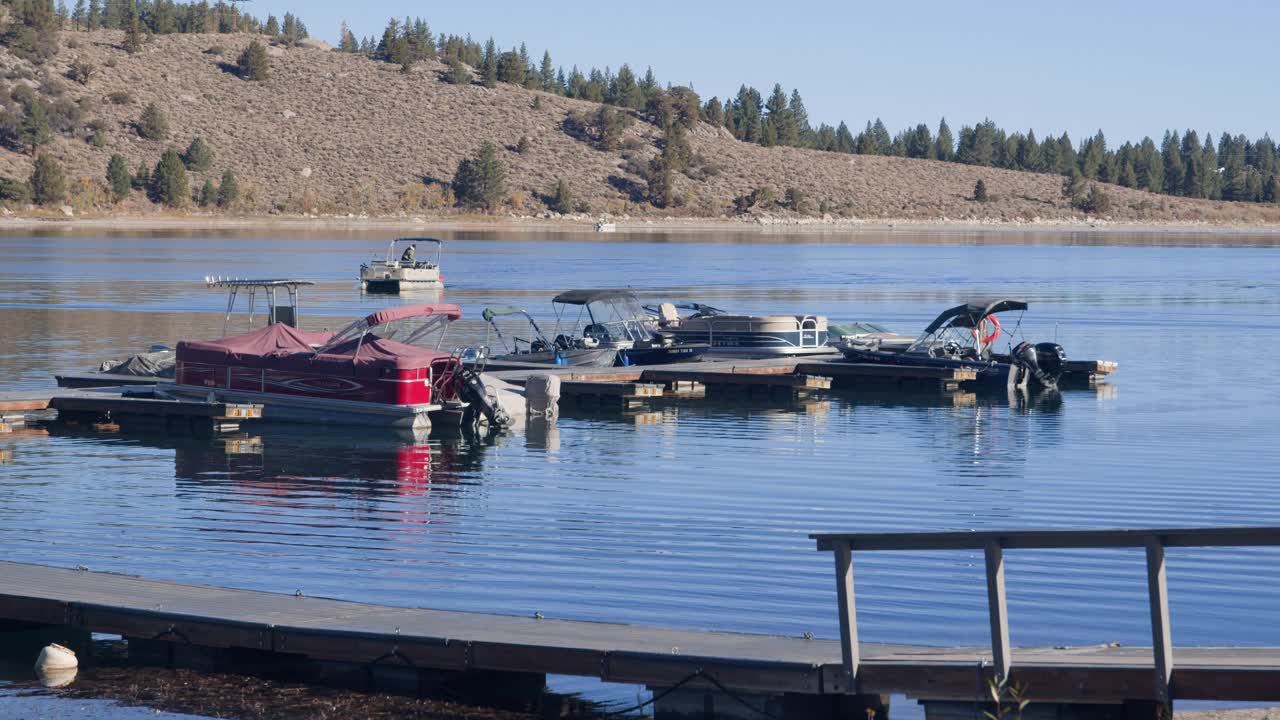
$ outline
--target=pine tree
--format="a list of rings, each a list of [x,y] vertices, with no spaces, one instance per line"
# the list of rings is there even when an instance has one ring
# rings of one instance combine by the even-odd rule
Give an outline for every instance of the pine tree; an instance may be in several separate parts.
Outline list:
[[[198,199],[200,207],[207,207],[216,202],[217,198],[217,190],[211,178],[206,178],[199,193]]]
[[[556,92],[556,76],[554,67],[549,52],[544,52],[540,69],[540,73],[541,89],[546,92]]]
[[[86,18],[86,26],[89,31],[93,31],[97,29],[101,26],[102,18],[99,0],[89,0],[89,7]]]
[[[269,60],[265,46],[254,38],[240,55],[237,62],[240,76],[248,81],[265,81],[269,75]]]
[[[126,33],[122,47],[128,54],[136,54],[142,50],[144,38],[142,26],[135,0],[125,0],[122,18],[122,25]]]
[[[973,193],[973,200],[982,203],[988,202],[989,197],[986,185],[983,179],[979,179],[975,185]]]
[[[659,208],[668,208],[674,204],[674,180],[672,168],[662,155],[656,155],[651,159],[647,168],[646,177],[648,188],[648,199],[655,206]]]
[[[213,160],[213,151],[200,136],[196,136],[189,145],[182,158],[187,169],[196,172],[203,172],[208,170]]]
[[[803,147],[814,147],[814,132],[811,126],[804,103],[797,89],[793,89],[789,102],[789,112],[796,135],[796,145]]]
[[[76,4],[72,16],[75,29],[80,30],[84,29],[87,21],[87,12],[85,0],[76,0]]]
[[[133,188],[143,190],[149,192],[151,181],[151,170],[145,163],[141,163],[133,178]]]
[[[345,21],[343,21],[340,28],[340,37],[339,50],[343,52],[352,53],[358,53],[360,49],[359,43],[347,25]]]
[[[47,144],[53,140],[53,134],[47,113],[42,102],[36,100],[31,103],[26,115],[19,128],[19,135],[24,145],[28,146],[33,153],[37,147]]]
[[[118,154],[113,154],[108,163],[106,178],[113,200],[118,202],[128,197],[132,189],[132,182],[127,163],[124,157]]]
[[[169,130],[167,118],[155,103],[151,103],[144,110],[136,127],[138,134],[145,139],[152,140],[161,140],[167,137]]]
[[[47,154],[41,154],[35,161],[33,171],[29,181],[32,192],[33,201],[40,205],[59,205],[65,200],[66,186],[65,176],[61,165],[51,156]]]
[[[1272,174],[1267,177],[1263,188],[1262,201],[1270,203],[1280,202],[1280,189],[1276,175]]]
[[[835,140],[836,144],[836,151],[843,153],[851,153],[855,152],[855,140],[846,123],[842,121],[837,128]]]
[[[571,188],[567,180],[563,178],[559,178],[557,182],[556,188],[548,207],[553,211],[562,214],[568,214],[573,212],[573,201]]]
[[[149,195],[153,201],[175,208],[185,207],[191,199],[191,194],[186,169],[178,152],[172,148],[165,151],[152,174]]]
[[[1061,192],[1064,197],[1074,206],[1078,205],[1084,199],[1088,184],[1086,180],[1078,168],[1072,167],[1064,179]]]
[[[280,27],[279,20],[273,15],[269,15],[264,30],[264,34],[273,37],[280,35]],[[344,31],[345,29],[345,22],[344,24]]]
[[[484,57],[482,63],[482,85],[487,88],[491,89],[496,87],[498,76],[498,63],[496,47],[494,40],[490,38],[485,47]]]
[[[458,204],[465,207],[483,208],[490,210],[496,209],[505,196],[505,186],[506,172],[497,156],[496,148],[491,142],[485,141],[476,157],[462,160],[459,164],[453,180],[453,187]]]
[[[451,56],[447,61],[447,68],[443,78],[448,83],[456,85],[468,85],[473,81],[470,72],[459,58],[455,56]]]
[[[1163,141],[1161,153],[1164,165],[1164,192],[1171,195],[1178,195],[1182,194],[1185,177],[1185,169],[1183,165],[1181,152],[1176,131],[1166,133]]]
[[[953,161],[955,155],[954,140],[952,132],[947,123],[944,116],[940,122],[935,147],[934,158],[943,161]]]
[[[222,176],[218,191],[217,203],[220,208],[227,209],[233,207],[238,202],[240,195],[240,191],[237,179],[232,170],[227,169]]]

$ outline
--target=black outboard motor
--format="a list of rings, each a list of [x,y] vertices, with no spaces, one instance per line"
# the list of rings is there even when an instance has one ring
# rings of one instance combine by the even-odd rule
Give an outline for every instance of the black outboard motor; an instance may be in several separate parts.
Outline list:
[[[1015,375],[1033,377],[1044,389],[1057,390],[1057,381],[1065,367],[1065,353],[1061,347],[1053,343],[1042,343],[1035,345],[1024,342],[1016,346],[1011,353],[1012,366],[1010,379],[1011,384],[1023,384],[1013,379]]]
[[[1065,371],[1067,358],[1065,351],[1060,345],[1050,342],[1043,342],[1035,345],[1036,356],[1040,367],[1043,372],[1054,380],[1055,385]]]

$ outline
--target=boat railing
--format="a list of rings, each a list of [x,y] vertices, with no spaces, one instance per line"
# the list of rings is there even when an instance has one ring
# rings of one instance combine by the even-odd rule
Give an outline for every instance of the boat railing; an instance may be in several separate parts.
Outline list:
[[[1168,702],[1174,662],[1170,624],[1165,549],[1280,546],[1280,527],[1184,528],[1168,529],[1037,530],[916,533],[827,533],[811,535],[819,551],[832,551],[834,556],[843,670],[849,680],[857,678],[859,655],[852,559],[853,552],[976,550],[984,553],[993,670],[1000,679],[1008,679],[1013,665],[1010,641],[1005,585],[1004,551],[1031,549],[1108,549],[1135,548],[1145,550],[1152,647],[1157,695],[1161,701]]]

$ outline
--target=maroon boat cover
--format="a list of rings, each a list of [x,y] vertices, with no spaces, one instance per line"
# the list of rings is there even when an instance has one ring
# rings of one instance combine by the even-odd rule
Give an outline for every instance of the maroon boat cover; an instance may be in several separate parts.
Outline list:
[[[460,308],[454,304],[417,304],[388,308],[369,315],[365,318],[366,323],[371,327],[402,319],[424,316],[439,315],[447,316],[451,322],[460,319],[462,315]]]
[[[185,363],[198,363],[340,375],[376,376],[385,370],[405,370],[428,367],[435,360],[450,357],[447,353],[436,352],[378,337],[372,332],[365,336],[363,343],[353,340],[330,349],[324,354],[317,354],[314,346],[322,345],[332,339],[332,333],[299,331],[280,322],[247,334],[213,341],[181,341],[177,347],[177,361]]]

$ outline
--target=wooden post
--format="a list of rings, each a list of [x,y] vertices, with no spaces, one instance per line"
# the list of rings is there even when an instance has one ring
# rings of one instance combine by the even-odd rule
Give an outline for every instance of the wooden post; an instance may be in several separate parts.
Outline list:
[[[1158,701],[1167,705],[1171,700],[1170,687],[1173,665],[1171,631],[1169,615],[1167,581],[1164,547],[1161,538],[1153,536],[1146,541],[1147,569],[1157,697]]]
[[[985,562],[994,670],[1002,681],[1008,679],[1011,665],[1011,656],[1004,573],[1003,552],[998,540],[990,540],[985,545]]]
[[[852,548],[849,542],[840,542],[834,550],[843,668],[851,691],[857,687],[855,683],[859,662],[859,650],[852,564]]]

